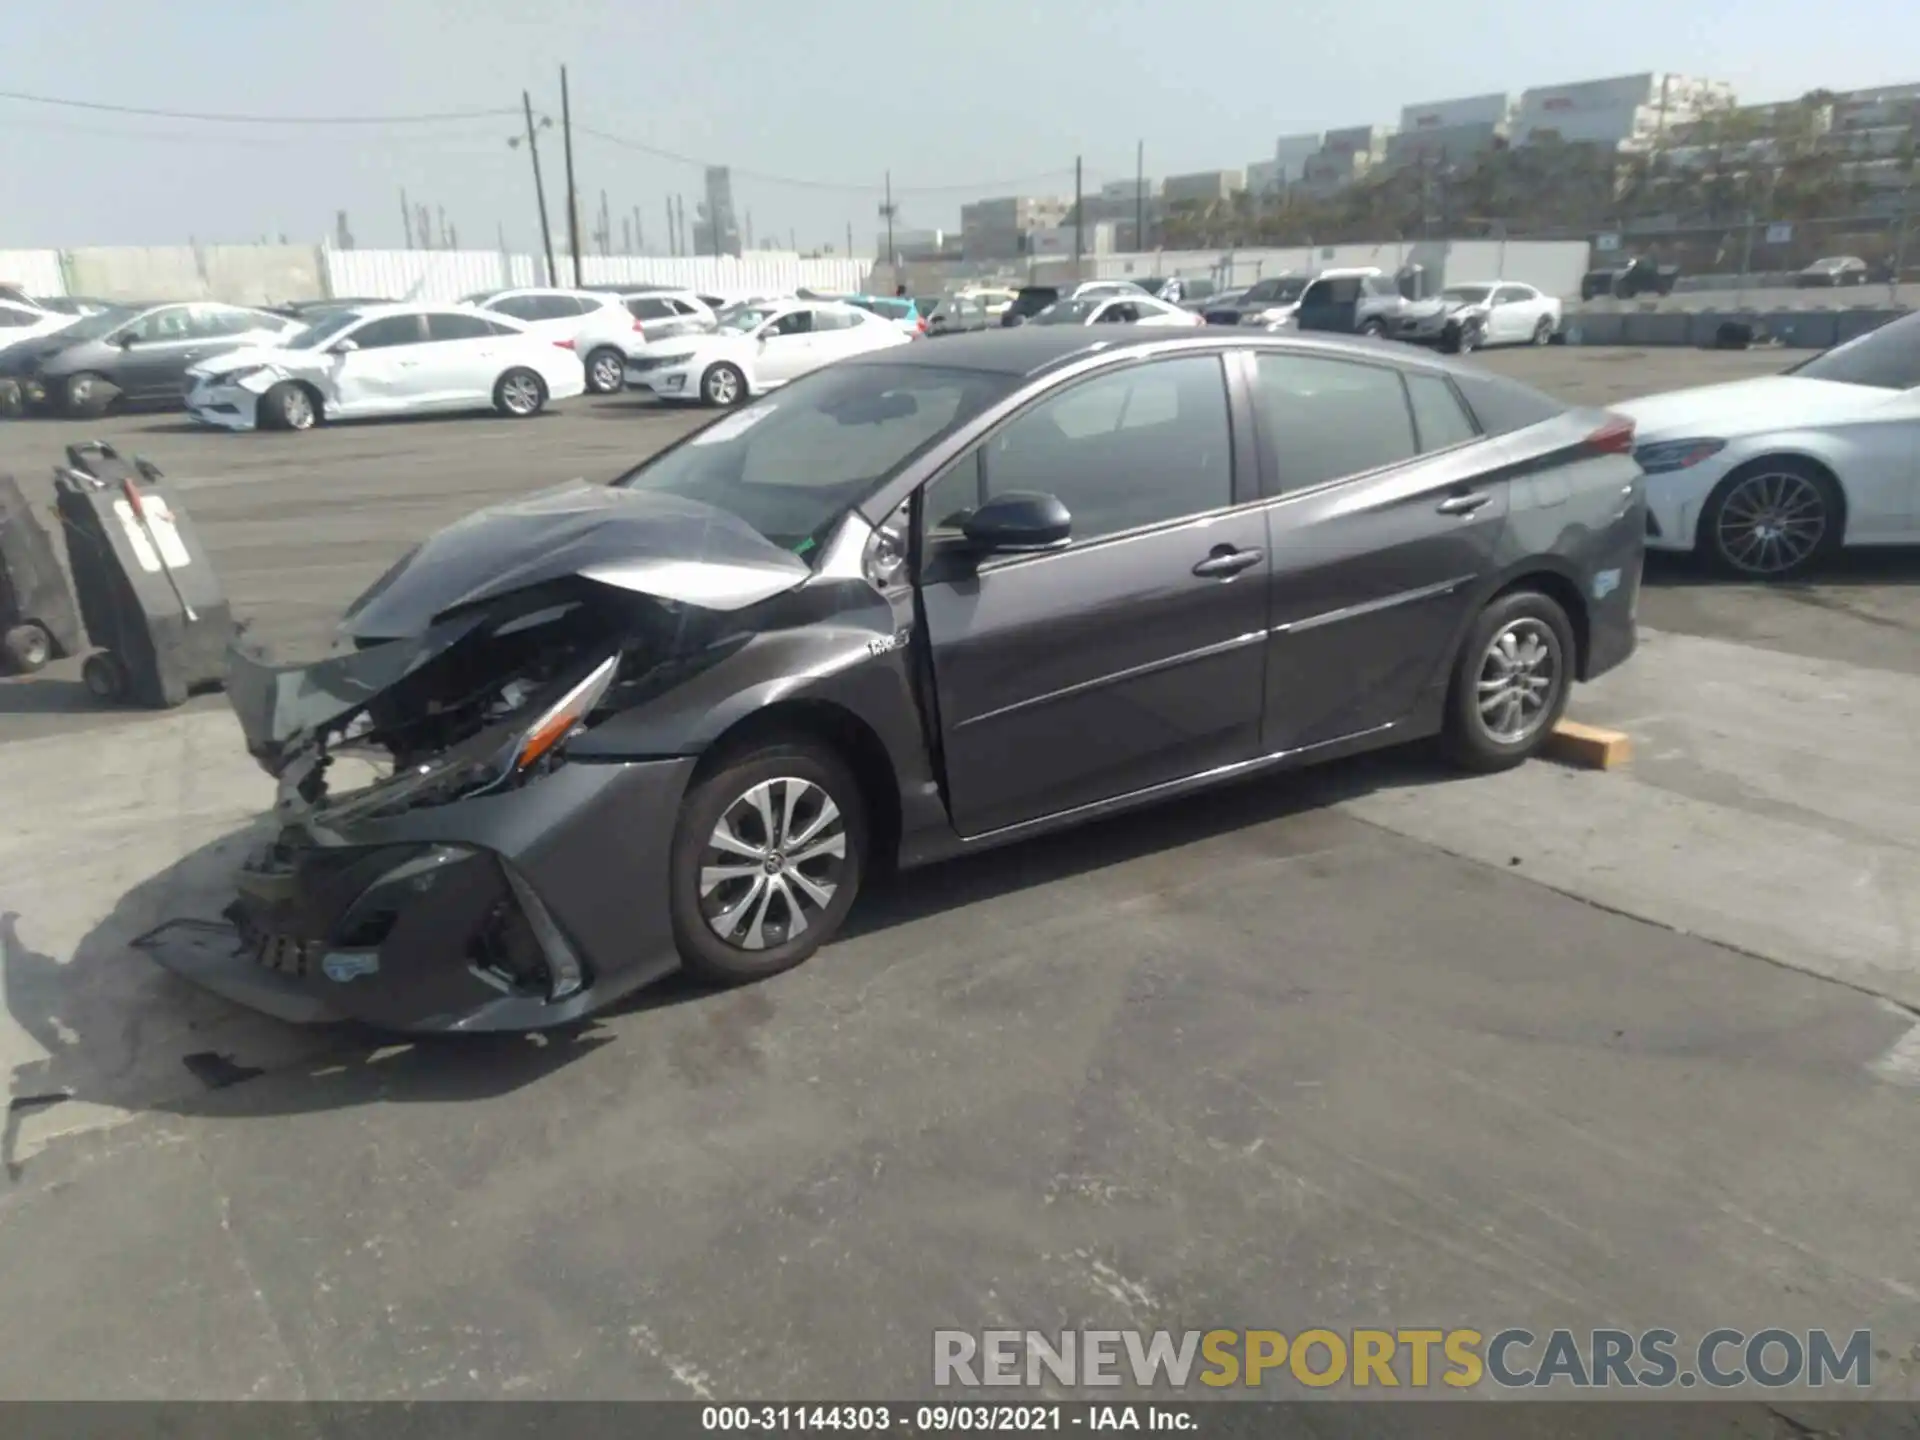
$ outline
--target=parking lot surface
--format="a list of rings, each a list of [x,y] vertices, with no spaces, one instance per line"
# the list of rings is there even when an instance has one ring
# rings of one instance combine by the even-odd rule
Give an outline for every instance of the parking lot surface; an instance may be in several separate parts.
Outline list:
[[[847,936],[778,981],[720,995],[671,984],[574,1035],[396,1046],[356,1034],[292,1031],[187,990],[128,945],[161,920],[218,913],[231,863],[270,795],[217,696],[168,715],[94,711],[67,667],[0,687],[0,1071],[11,1077],[0,1191],[0,1397],[906,1397],[926,1392],[934,1328],[1527,1325],[1874,1329],[1884,1393],[1915,1394],[1920,1268],[1911,1221],[1920,1171],[1920,605],[1920,562],[1901,554],[1843,564],[1801,587],[1732,586],[1662,563],[1642,601],[1642,653],[1575,699],[1574,714],[1635,736],[1632,768],[1599,776],[1547,766],[1461,781],[1401,754],[1243,787],[910,876],[863,899]],[[422,534],[480,504],[579,476],[606,480],[702,418],[619,397],[522,423],[483,419],[340,427],[306,435],[202,436],[170,416],[0,426],[0,466],[39,486],[69,440],[99,435],[155,461],[178,483],[236,605],[280,649],[318,649],[340,607]],[[1485,353],[1477,362],[1590,404],[1784,366],[1784,354],[1557,350]]]

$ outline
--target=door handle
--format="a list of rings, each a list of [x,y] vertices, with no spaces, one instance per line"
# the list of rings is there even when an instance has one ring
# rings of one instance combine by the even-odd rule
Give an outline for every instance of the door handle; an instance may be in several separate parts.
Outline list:
[[[1469,492],[1452,495],[1440,501],[1436,508],[1439,513],[1450,515],[1469,515],[1490,502],[1491,496],[1485,492]]]
[[[1216,548],[1209,556],[1191,567],[1195,576],[1205,578],[1231,578],[1264,560],[1264,551],[1258,548],[1238,549],[1222,546]]]

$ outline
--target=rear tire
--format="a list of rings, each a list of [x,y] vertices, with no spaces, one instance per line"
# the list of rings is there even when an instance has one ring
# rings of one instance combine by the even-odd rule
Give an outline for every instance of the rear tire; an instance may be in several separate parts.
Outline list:
[[[23,416],[26,411],[25,399],[18,381],[10,379],[0,380],[0,418],[14,419]]]
[[[1544,347],[1551,343],[1554,332],[1554,324],[1550,317],[1542,317],[1537,324],[1532,339],[1533,346]]]
[[[733,985],[769,977],[800,964],[838,932],[857,895],[867,859],[868,827],[865,800],[852,773],[835,752],[811,741],[777,738],[730,756],[691,788],[682,804],[670,859],[670,914],[677,948],[689,973],[710,984]]]
[[[10,672],[19,675],[33,674],[44,668],[53,659],[54,647],[50,633],[40,623],[28,621],[10,628],[0,638],[0,654]]]
[[[1563,608],[1549,596],[1536,590],[1516,590],[1495,598],[1477,617],[1454,664],[1441,740],[1444,753],[1453,764],[1472,773],[1491,773],[1519,766],[1541,749],[1565,710],[1578,657],[1572,626]]]
[[[548,396],[546,384],[536,372],[524,367],[514,367],[503,374],[496,384],[493,394],[494,408],[504,417],[518,419],[528,419],[539,414],[546,404]]]
[[[610,347],[593,350],[585,361],[587,390],[597,395],[617,394],[624,389],[626,358],[624,352]]]
[[[258,401],[258,417],[261,427],[277,430],[304,431],[314,428],[319,418],[318,407],[310,393],[297,382],[283,381],[272,386]]]
[[[737,366],[726,362],[719,362],[709,367],[702,376],[700,390],[702,399],[710,405],[726,409],[743,403],[747,397],[747,387],[744,375]]]
[[[1386,332],[1384,324],[1376,319],[1369,319],[1360,326],[1358,333],[1363,336],[1376,339],[1383,338]]]

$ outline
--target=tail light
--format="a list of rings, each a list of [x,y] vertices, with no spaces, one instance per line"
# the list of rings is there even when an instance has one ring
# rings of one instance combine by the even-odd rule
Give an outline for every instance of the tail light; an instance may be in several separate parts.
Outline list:
[[[571,339],[554,341],[554,343],[557,347],[571,351],[575,349],[575,341]]]
[[[1585,446],[1594,453],[1629,455],[1633,453],[1635,433],[1635,422],[1629,418],[1611,415],[1608,420],[1586,437]]]
[[[632,324],[632,332],[637,335],[644,337],[644,326],[640,320],[635,319]]]

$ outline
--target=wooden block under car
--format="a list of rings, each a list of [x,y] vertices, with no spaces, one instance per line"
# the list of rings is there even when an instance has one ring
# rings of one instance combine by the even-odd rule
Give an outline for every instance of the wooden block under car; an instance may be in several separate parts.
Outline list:
[[[1556,724],[1543,752],[1549,758],[1588,769],[1611,770],[1625,765],[1631,758],[1631,739],[1624,733],[1563,719]]]

